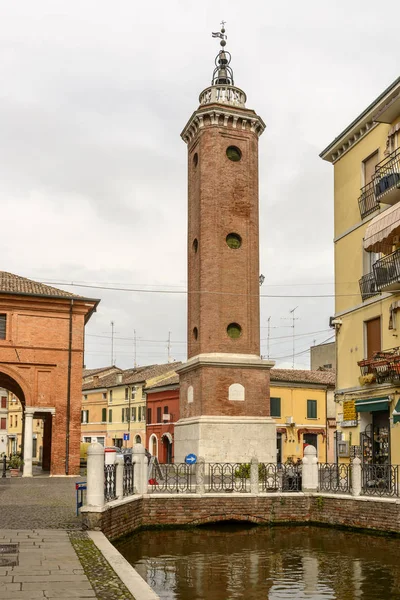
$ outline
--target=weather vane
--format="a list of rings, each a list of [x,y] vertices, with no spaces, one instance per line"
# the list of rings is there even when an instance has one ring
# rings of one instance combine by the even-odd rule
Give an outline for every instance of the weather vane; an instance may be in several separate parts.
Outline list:
[[[225,34],[225,21],[221,21],[221,31],[219,32],[212,32],[212,37],[215,38],[219,38],[223,41],[220,42],[221,46],[225,46],[227,37]]]

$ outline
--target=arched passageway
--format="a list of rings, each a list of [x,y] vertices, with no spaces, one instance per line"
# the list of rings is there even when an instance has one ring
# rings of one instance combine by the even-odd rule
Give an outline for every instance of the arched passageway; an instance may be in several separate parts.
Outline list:
[[[6,401],[7,427],[6,454],[10,456],[15,454],[20,455],[23,461],[23,476],[33,476],[33,463],[40,465],[43,471],[50,471],[51,461],[52,421],[54,412],[52,408],[33,407],[27,406],[26,398],[30,396],[28,384],[19,377],[17,373],[12,377],[10,368],[0,365],[0,389],[5,390],[2,394],[2,404]],[[4,371],[6,367],[8,372]]]

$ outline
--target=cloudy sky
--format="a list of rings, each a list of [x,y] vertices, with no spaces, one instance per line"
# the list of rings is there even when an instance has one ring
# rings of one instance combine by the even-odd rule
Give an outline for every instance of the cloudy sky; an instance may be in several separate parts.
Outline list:
[[[186,148],[179,134],[198,103],[198,95],[209,83],[219,45],[210,35],[225,19],[236,84],[247,92],[247,106],[256,110],[268,125],[260,141],[260,261],[265,280],[261,298],[262,354],[267,355],[267,321],[270,316],[269,354],[281,366],[292,366],[292,351],[290,310],[296,307],[295,336],[296,368],[309,368],[308,346],[329,339],[328,319],[333,312],[333,168],[318,157],[321,150],[388,85],[399,76],[398,26],[400,11],[398,2],[387,0],[384,8],[371,0],[338,0],[329,3],[313,0],[273,3],[264,1],[172,0],[143,3],[124,0],[22,0],[1,3],[0,66],[0,131],[1,269],[103,300],[87,328],[86,366],[102,366],[111,362],[111,321],[115,322],[115,362],[124,369],[133,365],[135,330],[138,365],[167,361],[167,338],[171,331],[171,357],[179,361],[186,357]],[[128,288],[145,291],[106,291],[104,287]]]

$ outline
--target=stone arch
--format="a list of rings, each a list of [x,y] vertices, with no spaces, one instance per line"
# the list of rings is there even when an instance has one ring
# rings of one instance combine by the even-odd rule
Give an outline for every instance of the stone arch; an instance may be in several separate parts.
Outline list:
[[[187,525],[198,525],[233,521],[244,522],[258,524],[264,524],[270,521],[259,516],[254,515],[231,513],[230,514],[228,510],[225,514],[211,515],[205,516],[194,520],[187,523]]]
[[[0,387],[8,390],[16,396],[20,401],[23,407],[24,408],[32,404],[32,393],[29,385],[18,371],[4,364],[0,364]]]

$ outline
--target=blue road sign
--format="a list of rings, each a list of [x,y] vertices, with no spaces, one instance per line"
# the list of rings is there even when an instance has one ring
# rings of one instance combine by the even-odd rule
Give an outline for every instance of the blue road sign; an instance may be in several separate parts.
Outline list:
[[[189,465],[194,464],[197,462],[197,457],[195,454],[191,453],[192,454],[188,454],[185,458],[185,463]]]
[[[130,437],[130,434],[128,433],[124,433],[123,436],[123,440],[125,441],[129,441]]]

